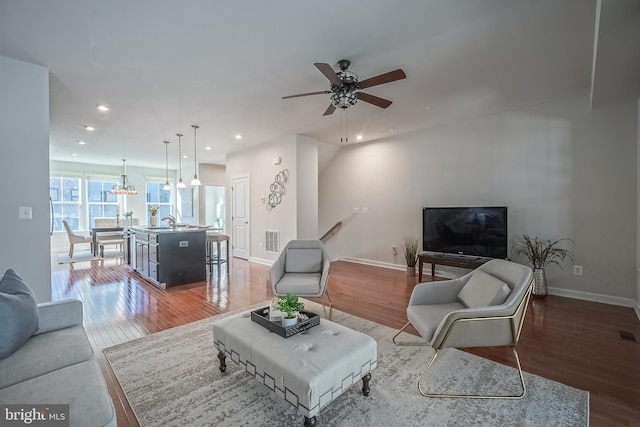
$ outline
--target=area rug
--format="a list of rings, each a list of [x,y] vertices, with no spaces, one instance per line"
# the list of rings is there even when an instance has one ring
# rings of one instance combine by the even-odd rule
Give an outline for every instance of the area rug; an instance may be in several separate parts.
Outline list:
[[[104,259],[99,256],[95,256],[89,251],[78,251],[80,252],[75,252],[72,258],[69,257],[67,252],[57,254],[57,260],[58,264],[64,264],[78,262],[83,262]],[[105,251],[104,258],[114,258],[122,256],[122,252],[115,250],[111,251]]]
[[[221,374],[213,343],[212,324],[225,314],[178,327],[105,349],[104,353],[115,373],[141,426],[273,426],[302,425],[303,418],[289,405],[231,361],[227,361],[227,371]],[[371,391],[368,397],[363,396],[359,386],[354,385],[322,410],[317,419],[320,426],[589,426],[589,393],[525,372],[527,395],[521,400],[434,399],[422,397],[417,390],[416,382],[432,353],[431,348],[414,346],[404,347],[395,346],[390,339],[396,331],[388,327],[334,310],[333,321],[372,336],[378,343],[378,367],[372,372]],[[516,369],[454,349],[443,351],[425,385],[431,389],[443,392],[517,392],[519,385]],[[322,313],[322,306],[306,301],[307,310]],[[419,341],[417,337],[403,333],[403,339]]]

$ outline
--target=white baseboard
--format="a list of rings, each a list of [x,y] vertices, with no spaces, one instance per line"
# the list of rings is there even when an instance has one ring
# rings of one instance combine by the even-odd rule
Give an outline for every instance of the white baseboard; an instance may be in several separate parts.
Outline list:
[[[638,318],[640,319],[640,302],[636,302],[634,309]]]
[[[619,297],[587,292],[563,289],[559,288],[549,287],[547,292],[551,295],[566,297],[570,298],[603,303],[607,304],[634,308],[638,306],[638,303],[634,300],[630,298]],[[636,313],[639,311],[636,308]]]
[[[276,261],[264,259],[253,257],[251,257],[247,260],[250,262],[264,265],[269,266],[270,266]]]
[[[404,271],[406,270],[406,265],[402,265],[384,262],[366,259],[357,258],[351,257],[344,257],[336,260],[356,263],[365,265],[374,266]]]

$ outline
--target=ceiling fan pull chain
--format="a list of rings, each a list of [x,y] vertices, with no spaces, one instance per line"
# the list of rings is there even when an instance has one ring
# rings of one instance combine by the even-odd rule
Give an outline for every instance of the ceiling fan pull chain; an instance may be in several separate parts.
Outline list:
[[[345,109],[345,142],[348,143],[348,111],[349,110]]]

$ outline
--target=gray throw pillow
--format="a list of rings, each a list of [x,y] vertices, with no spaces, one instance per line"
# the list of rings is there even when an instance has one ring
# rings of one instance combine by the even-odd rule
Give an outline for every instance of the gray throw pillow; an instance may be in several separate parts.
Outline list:
[[[510,289],[507,284],[503,282],[499,279],[481,270],[475,270],[469,280],[461,290],[458,295],[458,299],[466,308],[474,308],[486,306],[498,305],[504,303],[510,293]]]
[[[15,271],[9,268],[3,277],[0,281],[0,359],[6,358],[14,352],[28,340],[39,328],[39,321],[37,305],[35,298],[29,287]]]

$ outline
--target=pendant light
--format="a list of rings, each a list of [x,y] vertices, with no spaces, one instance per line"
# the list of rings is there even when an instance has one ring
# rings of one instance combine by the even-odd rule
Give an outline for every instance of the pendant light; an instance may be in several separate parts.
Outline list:
[[[197,172],[197,149],[196,136],[196,132],[199,127],[199,126],[194,124],[194,125],[190,126],[194,129],[194,176],[190,184],[192,186],[200,186],[201,184],[200,180],[198,179]]]
[[[179,180],[176,186],[178,188],[186,188],[186,184],[184,183],[181,175],[182,171],[181,165],[182,161],[181,146],[181,137],[184,135],[179,133],[175,135],[177,135],[179,139]]]
[[[122,159],[123,163],[123,172],[121,176],[121,182],[114,185],[109,191],[110,195],[111,194],[137,195],[138,193],[134,186],[129,184],[128,179],[126,173],[126,167],[125,165],[126,159]]]
[[[168,175],[168,145],[171,141],[163,141],[165,145],[165,155],[166,175],[166,181],[163,190],[170,191],[172,188],[170,182],[169,184]]]

